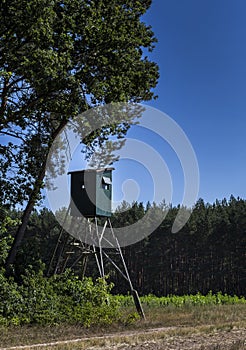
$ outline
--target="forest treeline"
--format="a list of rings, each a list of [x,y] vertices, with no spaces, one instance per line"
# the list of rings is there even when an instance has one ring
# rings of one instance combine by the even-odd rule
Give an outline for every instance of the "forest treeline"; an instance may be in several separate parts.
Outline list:
[[[162,204],[158,206],[148,203],[146,207],[141,203],[136,202],[131,205],[123,203],[113,216],[111,221],[114,227],[120,227],[132,224],[142,218],[149,209],[155,207],[157,215],[167,214],[160,226],[147,237],[139,242],[123,248],[123,252],[133,284],[141,296],[151,293],[160,296],[172,294],[179,295],[199,293],[206,294],[211,290],[215,293],[220,292],[232,295],[245,295],[246,281],[246,200],[232,197],[228,200],[216,201],[212,204],[206,203],[200,198],[194,206],[190,219],[178,233],[171,233],[172,225],[180,207]],[[52,213],[47,208],[33,212],[27,228],[26,236],[19,250],[13,270],[16,280],[29,267],[37,271],[45,264],[46,272],[60,232],[60,227]],[[5,229],[1,230],[0,263],[3,264],[18,222],[21,212],[1,209],[1,223],[5,221]],[[129,287],[119,273],[108,263],[106,268],[114,285],[113,293],[125,293],[129,292]],[[87,276],[99,277],[94,259],[92,255],[88,263],[86,272]],[[80,261],[74,271],[80,274]]]

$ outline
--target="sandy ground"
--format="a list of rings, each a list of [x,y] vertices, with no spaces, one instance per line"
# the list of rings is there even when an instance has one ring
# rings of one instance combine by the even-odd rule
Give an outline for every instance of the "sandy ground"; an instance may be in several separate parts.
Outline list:
[[[234,328],[226,330],[200,332],[194,327],[194,333],[179,335],[173,335],[169,332],[179,328],[177,327],[167,327],[165,328],[159,328],[143,331],[124,332],[116,334],[113,334],[102,337],[94,337],[78,339],[42,344],[38,344],[26,346],[21,346],[5,348],[0,348],[2,350],[40,349],[51,348],[56,345],[69,344],[73,349],[73,344],[83,343],[90,339],[94,339],[103,340],[103,346],[89,346],[85,348],[88,350],[168,350],[240,350],[246,349],[246,328]],[[147,341],[140,340],[142,335],[147,336]]]
[[[168,336],[163,339],[151,340],[143,342],[143,343],[136,341],[136,343],[131,345],[127,344],[120,344],[114,345],[110,344],[103,347],[92,347],[87,350],[100,350],[104,349],[117,350],[221,350],[246,349],[246,329],[235,329],[228,331],[223,331],[215,332],[207,334],[197,334],[185,336]]]

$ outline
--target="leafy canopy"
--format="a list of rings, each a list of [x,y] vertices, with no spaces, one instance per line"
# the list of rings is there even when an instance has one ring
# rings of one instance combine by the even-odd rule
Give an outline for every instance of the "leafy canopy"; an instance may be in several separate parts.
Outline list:
[[[46,158],[51,144],[56,136],[71,118],[95,106],[115,102],[138,102],[151,99],[158,79],[158,66],[144,56],[144,52],[151,51],[156,40],[150,27],[143,23],[141,18],[151,4],[150,0],[129,1],[109,0],[2,0],[0,6],[0,134],[2,142],[0,148],[0,184],[2,199],[5,203],[21,203],[29,199],[35,187],[40,193]],[[109,133],[118,135],[127,132],[127,125],[112,125],[101,132],[101,138],[105,134],[105,140]],[[88,142],[93,142],[99,135],[93,135]]]

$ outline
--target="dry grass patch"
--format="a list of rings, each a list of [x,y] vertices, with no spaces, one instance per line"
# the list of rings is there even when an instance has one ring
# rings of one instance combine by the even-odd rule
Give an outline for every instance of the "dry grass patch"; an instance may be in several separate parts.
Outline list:
[[[235,327],[232,329],[224,324],[224,329],[219,330],[215,327],[210,326],[186,327],[181,328],[177,327],[162,329],[156,329],[145,331],[136,331],[130,334],[119,334],[111,335],[105,338],[89,338],[82,340],[57,344],[43,346],[25,347],[25,350],[35,349],[39,350],[43,349],[48,350],[101,350],[105,349],[116,350],[126,350],[130,349],[143,350],[154,350],[172,349],[193,350],[240,350],[245,349],[245,344],[244,340],[239,338],[243,335],[246,336],[246,331]]]
[[[145,308],[146,321],[137,321],[132,324],[126,324],[127,315],[135,309],[127,308],[125,309],[122,322],[103,328],[94,327],[87,329],[80,326],[70,326],[62,325],[49,327],[31,326],[0,328],[0,347],[4,348],[23,345],[46,343],[50,343],[58,341],[72,340],[81,339],[72,343],[64,343],[59,345],[47,346],[45,349],[59,350],[66,349],[82,350],[91,347],[112,348],[119,345],[123,349],[124,344],[135,345],[143,343],[147,341],[160,341],[164,340],[168,337],[185,337],[196,334],[214,334],[217,332],[228,332],[228,335],[234,328],[246,328],[246,305],[207,305],[203,306],[186,306],[177,308],[172,306],[157,308]],[[110,333],[110,337],[106,339],[93,337],[103,336]],[[164,329],[154,330],[161,327]],[[39,346],[35,349],[41,349]],[[80,338],[87,338],[83,340]]]

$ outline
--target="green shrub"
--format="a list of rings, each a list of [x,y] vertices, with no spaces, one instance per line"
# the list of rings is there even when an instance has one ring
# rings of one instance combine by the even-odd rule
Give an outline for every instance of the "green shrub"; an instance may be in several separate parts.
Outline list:
[[[225,294],[220,293],[214,294],[210,291],[207,295],[203,295],[199,293],[192,295],[176,296],[172,295],[164,297],[157,297],[153,295],[149,295],[140,297],[141,302],[143,306],[152,307],[163,307],[170,306],[179,307],[193,305],[210,305],[233,304],[245,304],[246,300],[244,297],[232,296]],[[124,296],[120,295],[115,297],[122,307],[129,306],[134,306],[133,300],[131,296]]]
[[[48,278],[44,277],[41,269],[37,274],[30,267],[22,277],[22,282],[19,286],[12,278],[6,278],[3,270],[0,274],[0,324],[39,324],[43,325],[48,324],[52,325],[64,322],[72,324],[78,323],[88,327],[94,324],[110,324],[114,321],[119,318],[119,303],[109,294],[112,286],[103,279],[99,279],[94,283],[91,278],[86,278],[81,280],[70,271],[67,271],[63,274]]]

